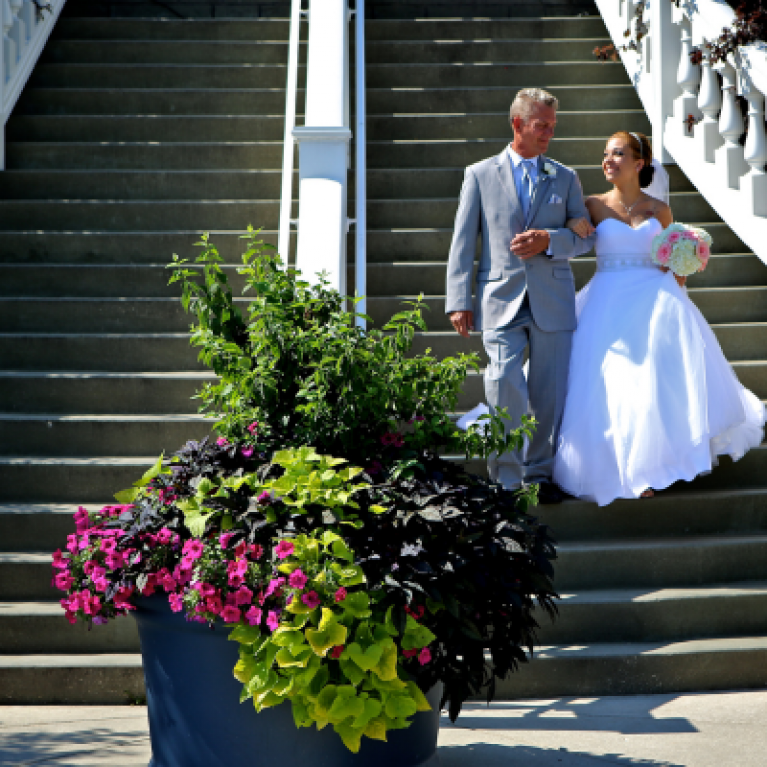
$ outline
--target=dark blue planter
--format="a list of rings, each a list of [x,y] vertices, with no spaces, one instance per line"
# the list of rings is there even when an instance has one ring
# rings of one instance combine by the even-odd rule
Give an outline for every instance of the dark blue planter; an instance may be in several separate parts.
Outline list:
[[[187,622],[182,615],[171,612],[165,596],[158,596],[137,600],[136,618],[141,642],[153,758],[148,767],[364,767],[417,767],[434,758],[439,726],[439,703],[441,691],[435,686],[427,696],[434,710],[416,714],[410,728],[390,732],[386,743],[364,738],[359,754],[349,752],[330,726],[318,732],[315,727],[296,729],[289,704],[284,704],[257,714],[251,701],[238,703],[242,686],[233,676],[233,669],[238,659],[238,644],[227,640],[228,632],[221,626],[212,629],[205,625]]]

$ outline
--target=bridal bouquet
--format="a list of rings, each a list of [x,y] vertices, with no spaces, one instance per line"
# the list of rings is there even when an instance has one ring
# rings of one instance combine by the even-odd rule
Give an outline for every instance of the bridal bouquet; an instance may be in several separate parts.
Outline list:
[[[673,223],[653,239],[651,253],[653,262],[661,266],[666,267],[675,274],[681,276],[688,276],[705,269],[710,258],[712,239],[710,235],[703,229],[680,223]]]

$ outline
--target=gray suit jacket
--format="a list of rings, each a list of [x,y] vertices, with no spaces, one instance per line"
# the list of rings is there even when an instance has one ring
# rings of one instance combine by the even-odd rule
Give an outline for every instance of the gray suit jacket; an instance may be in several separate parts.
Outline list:
[[[544,156],[540,156],[539,179],[530,207],[527,227],[514,183],[509,155],[505,148],[500,154],[468,167],[465,173],[448,262],[446,313],[473,309],[475,330],[489,330],[502,328],[514,319],[527,292],[534,321],[540,329],[549,332],[576,329],[574,280],[568,259],[592,250],[596,235],[582,239],[565,227],[566,220],[576,217],[588,217],[579,180],[575,171]],[[522,261],[509,250],[512,237],[526,229],[544,229],[549,232],[551,257],[544,254]],[[481,252],[474,291],[473,269],[477,236],[481,234]],[[550,173],[544,172],[545,165],[554,170]]]

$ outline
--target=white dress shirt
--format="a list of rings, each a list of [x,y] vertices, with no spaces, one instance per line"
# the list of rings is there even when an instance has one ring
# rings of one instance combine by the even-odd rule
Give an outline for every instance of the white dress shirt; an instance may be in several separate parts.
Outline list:
[[[512,174],[518,198],[522,200],[522,185],[524,182],[524,170],[522,165],[523,159],[532,160],[532,166],[529,166],[529,173],[534,191],[538,183],[540,170],[539,165],[539,159],[540,155],[533,158],[522,158],[509,144],[507,148],[512,168]],[[551,256],[551,244],[546,251],[546,255]]]

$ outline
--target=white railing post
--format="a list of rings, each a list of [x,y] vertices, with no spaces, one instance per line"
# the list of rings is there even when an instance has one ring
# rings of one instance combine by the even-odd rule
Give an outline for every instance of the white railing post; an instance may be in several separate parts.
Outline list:
[[[307,60],[306,113],[305,126],[295,128],[293,134],[299,145],[299,224],[296,266],[307,280],[315,281],[317,273],[324,272],[331,286],[343,294],[346,290],[347,179],[347,155],[351,132],[345,122],[344,63],[348,57],[344,47],[348,41],[348,10],[346,0],[311,0]]]
[[[704,59],[701,65],[702,72],[701,83],[697,105],[703,116],[703,121],[695,126],[694,133],[696,142],[700,145],[698,152],[706,162],[714,163],[715,157],[715,150],[721,146],[723,141],[720,135],[717,118],[721,108],[721,90],[718,78],[709,61]]]
[[[2,3],[2,29],[5,77],[6,83],[10,81],[15,71],[17,63],[17,55],[15,43],[11,36],[11,32],[13,25],[13,12],[9,0],[0,0]]]
[[[367,202],[366,189],[366,97],[365,86],[365,7],[364,0],[356,0],[355,39],[355,51],[356,55],[355,72],[356,87],[355,92],[355,138],[356,146],[355,169],[356,217],[355,232],[355,293],[358,300],[355,310],[361,314],[367,313],[366,252],[366,206]],[[365,330],[366,321],[358,316],[357,325]]]
[[[293,177],[295,148],[293,134],[295,123],[300,31],[301,9],[301,0],[292,0],[289,35],[289,45],[286,90],[286,102],[284,132],[280,212],[278,238],[278,253],[282,256],[284,263],[288,265],[291,230]]]
[[[755,215],[767,216],[767,174],[764,167],[767,162],[767,138],[765,126],[765,96],[749,81],[745,81],[744,95],[749,104],[748,117],[748,131],[744,151],[744,158],[750,167],[749,173],[741,179],[741,188],[745,195],[751,212]]]
[[[652,127],[653,154],[662,163],[673,163],[672,158],[665,146],[665,138],[666,120],[673,112],[674,99],[678,91],[676,76],[676,66],[678,62],[679,39],[672,20],[672,4],[666,0],[651,0],[650,7],[651,84],[652,99],[650,104],[645,104]]]
[[[721,182],[731,189],[739,189],[740,178],[747,170],[742,148],[738,142],[744,130],[744,125],[741,112],[736,99],[736,69],[729,63],[719,63],[716,68],[721,74],[723,79],[722,88],[722,107],[719,122],[719,132],[726,143],[715,151],[715,160]]]
[[[10,0],[11,8],[14,15],[14,23],[11,32],[11,36],[16,45],[17,58],[21,59],[23,55],[27,40],[24,22],[22,16],[23,0]]]
[[[692,126],[699,117],[697,92],[700,79],[700,72],[699,67],[691,62],[692,47],[692,23],[689,17],[685,13],[680,24],[680,56],[677,69],[677,83],[682,92],[674,101],[674,110],[675,126],[671,129],[678,131],[684,138],[692,138],[693,134]],[[694,121],[688,124],[689,117]]]

